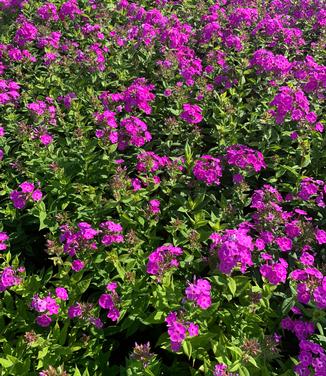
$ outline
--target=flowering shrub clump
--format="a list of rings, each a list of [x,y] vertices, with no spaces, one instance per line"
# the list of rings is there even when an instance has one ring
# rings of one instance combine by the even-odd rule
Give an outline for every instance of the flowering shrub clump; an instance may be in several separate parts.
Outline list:
[[[326,11],[322,0],[208,0],[0,0],[0,374],[4,376],[87,376],[118,375],[161,376],[165,375],[200,376],[325,376],[326,362],[326,198],[325,105],[326,69],[324,56]]]

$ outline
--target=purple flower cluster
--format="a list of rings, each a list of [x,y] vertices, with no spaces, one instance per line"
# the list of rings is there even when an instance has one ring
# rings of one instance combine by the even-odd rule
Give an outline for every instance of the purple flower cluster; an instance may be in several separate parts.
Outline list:
[[[306,322],[300,319],[292,319],[288,317],[282,320],[281,325],[283,329],[293,332],[299,340],[299,349],[300,351],[298,356],[299,364],[295,366],[294,370],[298,375],[303,376],[309,376],[312,374],[318,376],[324,376],[326,367],[326,354],[324,348],[321,346],[308,339],[314,332],[314,324],[311,322]]]
[[[42,193],[39,189],[35,189],[35,185],[30,182],[26,181],[19,185],[20,190],[13,190],[10,194],[10,199],[12,200],[14,207],[18,209],[22,209],[26,206],[27,202],[31,199],[35,202],[40,201],[42,198]]]
[[[0,251],[3,251],[7,249],[7,246],[6,241],[8,241],[9,237],[6,232],[0,232]]]
[[[228,18],[229,24],[232,27],[237,28],[243,25],[247,27],[248,27],[257,22],[258,18],[258,10],[255,8],[244,8],[238,7],[230,14]]]
[[[276,55],[271,51],[264,49],[260,49],[255,51],[250,62],[250,67],[256,67],[258,73],[266,72],[267,73],[272,73],[277,76],[284,76],[288,74],[291,70],[293,66],[284,55]]]
[[[51,3],[46,3],[38,8],[37,10],[37,14],[42,20],[47,21],[52,21],[57,22],[59,19],[58,12],[56,7],[55,4]]]
[[[313,373],[314,376],[324,376],[326,367],[326,357],[325,350],[320,345],[308,340],[301,340],[299,343],[300,352],[298,356],[299,364],[295,366],[294,371],[300,376],[309,376]]]
[[[202,155],[200,159],[196,161],[193,170],[194,175],[197,179],[202,181],[208,185],[220,185],[220,178],[222,174],[221,160],[210,155]]]
[[[298,196],[301,200],[307,201],[311,200],[315,202],[318,207],[324,208],[326,205],[326,185],[324,181],[320,180],[316,180],[312,178],[305,178],[301,181],[300,190]]]
[[[107,246],[111,245],[115,243],[120,243],[124,242],[124,237],[122,234],[123,229],[121,225],[111,221],[107,221],[100,224],[100,232],[102,236],[101,243]]]
[[[68,18],[71,20],[73,20],[75,19],[77,15],[81,15],[83,13],[81,9],[79,8],[77,0],[69,0],[62,4],[62,5],[59,11],[59,16],[61,20]]]
[[[168,245],[164,245],[159,247],[153,252],[149,256],[149,260],[147,264],[147,273],[157,276],[160,279],[167,270],[173,267],[178,267],[179,263],[176,256],[180,256],[183,252],[180,247],[176,247],[171,244]]]
[[[304,269],[297,269],[290,273],[290,278],[293,280],[298,282],[297,287],[297,296],[298,302],[304,304],[308,304],[313,297],[314,301],[316,305],[319,309],[326,309],[326,279],[321,272],[317,269],[313,267],[309,267]]]
[[[121,120],[120,124],[118,144],[118,150],[125,150],[129,145],[133,145],[137,147],[140,147],[151,140],[152,138],[151,134],[147,131],[147,124],[138,118],[134,116]]]
[[[244,145],[233,145],[226,148],[226,160],[229,165],[237,167],[248,172],[254,171],[257,172],[266,167],[263,154],[257,150],[255,150]]]
[[[225,230],[222,235],[214,233],[209,237],[213,242],[211,246],[211,249],[217,250],[217,254],[219,259],[219,268],[222,273],[230,274],[235,267],[239,266],[242,273],[246,271],[247,267],[253,265],[251,254],[254,249],[254,244],[252,238],[248,235],[249,229],[245,228],[238,228],[240,229],[229,230]]]
[[[68,254],[69,256],[74,257],[78,252],[86,250],[93,250],[97,249],[97,245],[94,239],[98,233],[98,231],[92,228],[91,225],[85,222],[80,222],[78,225],[78,229],[76,230],[67,225],[61,225],[61,231],[60,240],[64,245],[64,252]]]
[[[183,120],[191,124],[195,124],[200,123],[203,119],[202,113],[202,109],[197,105],[188,104],[184,104],[183,107],[183,111],[180,116]]]
[[[20,91],[19,93],[20,88],[19,84],[14,81],[10,80],[8,80],[0,79],[0,105],[11,103],[17,100],[20,96]]]
[[[56,119],[56,107],[55,107],[53,98],[49,97],[46,97],[45,101],[38,100],[35,102],[29,103],[27,106],[28,110],[30,111],[34,118],[35,119],[40,120],[54,126],[57,124]]]
[[[116,291],[117,287],[117,283],[113,282],[107,285],[107,290],[111,293],[106,293],[101,295],[99,299],[99,306],[104,309],[108,310],[107,317],[111,319],[112,321],[116,321],[118,320],[120,316],[120,312],[117,307],[117,304],[119,300],[119,297]]]
[[[296,335],[299,340],[304,340],[311,336],[314,332],[315,331],[314,324],[311,322],[307,322],[300,320],[293,320],[289,317],[286,318],[281,321],[281,326],[284,330],[288,330],[291,331]]]
[[[167,324],[168,328],[168,332],[171,344],[172,351],[179,351],[181,347],[182,342],[186,339],[187,336],[191,337],[198,336],[199,330],[198,325],[191,322],[184,322],[178,318],[177,312],[170,312],[167,316],[165,320]]]
[[[203,279],[199,279],[196,281],[195,279],[194,283],[190,283],[186,289],[185,292],[187,299],[196,303],[196,305],[205,310],[208,309],[211,305],[211,285],[207,280]]]
[[[282,124],[284,121],[287,115],[290,115],[293,121],[305,121],[311,124],[315,124],[317,120],[317,116],[315,112],[310,111],[309,101],[302,90],[294,90],[287,86],[282,86],[279,88],[279,92],[270,103],[270,105],[276,107],[276,109],[270,111],[275,118],[277,124]]]
[[[278,261],[273,261],[272,257],[266,254],[261,257],[267,262],[261,266],[259,270],[260,270],[261,275],[268,280],[271,284],[276,285],[280,283],[285,283],[287,277],[287,273],[288,263],[283,258],[279,258]]]
[[[120,93],[116,94],[108,94],[104,92],[100,97],[102,100],[104,105],[108,105],[108,97],[112,103],[124,102],[125,111],[129,113],[135,108],[136,108],[148,115],[151,114],[152,110],[151,106],[148,104],[155,99],[155,95],[152,92],[154,88],[154,85],[146,83],[146,78],[137,78],[127,89]]]
[[[315,93],[320,100],[325,99],[324,92],[326,85],[326,66],[317,64],[313,57],[307,54],[304,61],[298,61],[293,68],[293,74],[296,79],[303,83],[301,86],[304,92],[309,93]]]
[[[36,294],[35,296],[34,294],[31,304],[31,308],[38,312],[43,314],[40,314],[36,319],[37,324],[43,327],[47,327],[51,324],[52,320],[50,316],[59,314],[60,306],[57,302],[56,299],[51,296],[51,294],[50,294],[43,298],[40,298],[38,294]],[[63,295],[61,294],[59,293],[59,295]]]
[[[71,105],[73,100],[77,98],[76,94],[73,92],[71,92],[67,94],[62,96],[58,96],[57,99],[58,102],[62,102],[64,105],[66,109],[70,109]]]
[[[3,268],[5,269],[0,273],[0,292],[4,291],[9,288],[13,286],[19,285],[22,281],[22,278],[18,276],[18,274],[23,272],[26,270],[22,267],[16,270],[12,267],[8,266],[10,267]]]
[[[149,201],[149,211],[150,213],[155,215],[160,213],[160,201],[156,199],[154,199]]]
[[[114,112],[106,110],[102,113],[95,113],[94,116],[97,124],[101,126],[101,128],[96,130],[95,134],[97,138],[104,138],[108,139],[112,143],[117,143],[118,141],[118,133],[115,129],[119,126],[118,125],[115,118],[116,114]]]
[[[225,364],[221,363],[217,364],[216,364],[214,368],[213,375],[214,376],[226,376],[227,374],[227,366]]]
[[[14,40],[18,45],[18,46],[22,47],[26,44],[35,40],[36,39],[38,34],[38,30],[35,26],[35,25],[30,22],[26,21],[24,21],[16,32],[16,34],[14,38]]]

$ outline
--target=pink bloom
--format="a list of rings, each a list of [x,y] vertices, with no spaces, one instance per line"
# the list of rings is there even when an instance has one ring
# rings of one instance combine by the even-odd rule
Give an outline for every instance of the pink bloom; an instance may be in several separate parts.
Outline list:
[[[318,229],[317,229],[315,233],[316,241],[317,239],[318,244],[323,245],[321,244],[326,244],[326,231]]]
[[[20,189],[21,187],[22,192],[26,193],[30,193],[33,192],[34,188],[34,184],[26,181],[19,185]]]
[[[42,192],[40,190],[36,190],[32,193],[32,197],[33,201],[40,201],[42,198]]]
[[[38,325],[43,327],[47,327],[51,324],[52,320],[50,317],[45,314],[41,315],[36,318],[36,321]]]
[[[66,289],[62,287],[57,287],[55,290],[56,296],[60,299],[65,301],[68,300],[68,293]]]
[[[49,145],[51,142],[52,144],[53,138],[51,135],[48,134],[44,134],[40,136],[40,142],[44,145]]]
[[[184,104],[183,107],[183,111],[180,116],[181,118],[182,119],[191,124],[195,124],[199,123],[203,120],[202,111],[202,110],[198,105]]]
[[[71,267],[73,271],[78,272],[83,269],[85,265],[83,261],[77,259],[72,262],[72,266]]]

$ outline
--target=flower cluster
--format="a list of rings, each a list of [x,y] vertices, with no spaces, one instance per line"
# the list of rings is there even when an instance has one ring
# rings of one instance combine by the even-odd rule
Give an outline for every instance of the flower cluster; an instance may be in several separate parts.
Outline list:
[[[196,281],[195,279],[194,283],[190,283],[186,289],[185,291],[186,297],[188,300],[193,301],[202,309],[206,310],[207,309],[211,306],[211,285],[207,280],[203,279],[199,279]]]
[[[19,99],[20,95],[20,85],[14,81],[10,80],[8,80],[0,79],[0,105],[11,103]]]
[[[271,51],[264,49],[260,49],[255,51],[250,62],[250,66],[256,67],[259,73],[265,72],[272,73],[277,76],[283,76],[288,74],[291,70],[293,66],[284,55],[275,54]]]
[[[125,150],[129,145],[133,145],[139,147],[143,146],[146,143],[150,141],[152,137],[149,131],[148,131],[146,123],[134,116],[121,120],[120,124],[118,144],[118,150]]]
[[[210,155],[203,155],[200,159],[196,161],[193,170],[194,175],[197,179],[202,181],[208,185],[220,185],[220,178],[222,174],[221,160]]]
[[[309,267],[304,269],[295,269],[289,276],[292,280],[297,281],[297,296],[298,302],[304,304],[308,304],[313,296],[315,303],[319,309],[326,309],[326,277],[323,277],[323,274],[317,269],[313,267]]]
[[[303,339],[299,343],[300,352],[298,356],[299,364],[294,367],[295,371],[298,375],[303,376],[310,376],[312,371],[315,376],[321,376],[325,375],[326,361],[326,356],[325,351],[322,346],[318,344],[308,340]]]
[[[184,104],[183,107],[183,111],[180,116],[183,120],[191,124],[195,124],[200,123],[203,119],[202,113],[202,109],[197,105],[188,104]]]
[[[55,22],[59,20],[58,12],[56,7],[55,4],[51,3],[46,3],[38,8],[37,10],[37,14],[42,20],[47,21],[53,21]]]
[[[168,328],[168,332],[171,344],[172,351],[179,351],[182,343],[186,338],[187,336],[191,337],[198,336],[199,330],[198,325],[191,322],[184,322],[178,318],[177,312],[170,312],[167,316],[165,320],[167,324]]]
[[[117,287],[118,287],[117,283],[113,282],[110,282],[106,287],[109,292],[110,293],[105,293],[100,296],[99,301],[99,306],[104,309],[108,310],[107,317],[111,319],[112,321],[116,321],[118,320],[120,316],[120,312],[117,307],[117,304],[119,300],[119,297],[116,291]]]
[[[56,125],[56,107],[55,107],[53,98],[47,96],[45,101],[39,100],[36,101],[28,104],[27,107],[35,119],[40,120],[43,122],[48,123],[51,125]]]
[[[94,115],[96,122],[101,128],[97,129],[95,133],[95,134],[97,138],[104,138],[108,139],[112,143],[117,143],[118,141],[118,133],[115,129],[119,126],[118,125],[115,118],[116,114],[117,113],[110,111],[106,110],[102,113],[95,113]]]
[[[149,201],[149,211],[150,213],[155,215],[160,213],[160,201],[156,199],[154,199]]]
[[[35,189],[35,185],[31,182],[25,181],[19,185],[20,190],[13,190],[10,194],[10,199],[12,200],[14,207],[18,209],[22,209],[26,206],[27,202],[31,199],[35,202],[40,201],[42,198],[42,193],[39,189]]]
[[[5,268],[1,273],[0,271],[0,292],[4,291],[13,286],[19,285],[22,281],[22,278],[17,275],[25,271],[25,268],[21,267],[16,270],[12,267],[10,267],[10,266]]]
[[[61,5],[61,7],[59,11],[59,16],[61,20],[65,20],[63,19],[68,18],[71,20],[74,20],[78,14],[79,15],[82,14],[82,10],[80,9],[78,5],[77,0],[69,0],[67,1]]]
[[[326,205],[326,186],[324,181],[320,180],[316,180],[312,178],[305,178],[301,181],[300,190],[298,196],[301,200],[307,201],[311,200],[315,202],[318,207],[324,208]]]
[[[227,375],[227,366],[225,364],[221,363],[217,364],[216,364],[214,368],[213,375],[214,376],[223,376]]]
[[[247,267],[253,265],[251,254],[254,249],[254,244],[252,238],[248,235],[249,229],[247,228],[238,228],[240,229],[229,230],[225,230],[222,235],[214,233],[209,237],[213,242],[211,246],[211,249],[217,250],[217,254],[219,259],[219,268],[222,273],[230,274],[235,267],[239,266],[242,273],[246,271]]]
[[[325,350],[319,345],[308,339],[314,332],[314,324],[311,322],[306,322],[301,319],[292,319],[288,317],[282,320],[281,325],[283,329],[293,332],[299,341],[299,348],[300,352],[298,356],[299,364],[295,368],[295,372],[299,375],[307,376],[311,375],[312,369],[314,375],[322,376],[325,374],[326,358]],[[300,314],[300,311],[297,312]]]
[[[266,263],[261,266],[259,270],[262,276],[268,280],[271,284],[276,285],[280,283],[285,283],[287,277],[287,273],[288,263],[283,258],[279,258],[278,261],[273,261],[272,257],[266,254],[265,254],[261,256],[265,262]]]
[[[24,45],[35,40],[38,34],[38,30],[35,26],[35,25],[30,22],[26,21],[24,21],[16,32],[16,34],[14,38],[15,42],[21,47],[26,46]]]
[[[64,245],[64,252],[68,254],[69,256],[74,257],[79,251],[88,250],[93,250],[97,249],[97,245],[94,239],[98,233],[98,231],[92,228],[91,225],[86,222],[80,222],[78,225],[78,229],[74,229],[67,225],[61,225],[61,231],[60,240]]]
[[[277,124],[282,124],[284,121],[287,115],[291,115],[291,120],[296,121],[305,121],[309,124],[315,124],[317,120],[317,116],[315,112],[310,111],[310,106],[309,101],[302,90],[294,90],[287,86],[283,86],[279,88],[279,92],[270,103],[270,105],[276,107],[276,109],[270,111],[275,118]]]
[[[159,247],[153,252],[149,256],[149,260],[147,264],[147,273],[155,275],[159,278],[161,278],[167,270],[173,267],[178,267],[179,263],[176,256],[180,256],[183,252],[180,247],[176,247],[171,244],[165,245]]]
[[[120,243],[124,242],[124,237],[122,234],[123,229],[121,225],[111,221],[107,221],[100,224],[100,232],[102,236],[101,243],[105,245],[106,246],[108,246],[115,243]]]
[[[33,298],[31,304],[31,308],[37,312],[42,314],[37,317],[36,320],[37,324],[43,327],[47,327],[51,324],[52,320],[50,316],[58,314],[60,309],[60,305],[58,304],[56,299],[50,294],[41,299],[37,293]],[[59,296],[63,297],[62,291],[60,291]],[[63,296],[66,297],[66,294]],[[62,298],[57,297],[60,299]]]
[[[116,94],[111,94],[103,93],[100,97],[106,105],[108,97],[114,103],[123,102],[124,104],[125,111],[129,113],[135,108],[137,108],[142,111],[147,115],[151,114],[152,110],[151,106],[148,104],[155,99],[155,95],[152,92],[154,85],[146,83],[146,78],[138,78],[124,91],[120,93]]]
[[[7,249],[7,246],[6,242],[9,238],[9,237],[6,232],[0,232],[0,251],[3,251]]]
[[[245,171],[249,173],[253,171],[258,173],[262,169],[266,167],[263,154],[256,150],[250,148],[244,145],[237,144],[226,148],[226,153],[226,157],[225,155],[226,160],[229,165],[238,167],[241,170]]]

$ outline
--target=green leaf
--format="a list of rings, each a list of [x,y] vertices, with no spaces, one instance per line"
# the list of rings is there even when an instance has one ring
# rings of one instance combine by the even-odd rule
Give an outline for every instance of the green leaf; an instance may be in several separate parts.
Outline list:
[[[11,367],[13,364],[13,362],[7,359],[0,358],[0,363],[2,367],[7,368]]]
[[[188,356],[189,360],[191,358],[192,350],[192,346],[190,342],[186,340],[184,340],[182,344],[182,346],[184,353]]]
[[[236,282],[233,278],[229,277],[228,279],[228,283],[227,281],[229,289],[233,296],[234,296],[236,291],[237,285],[236,287]]]
[[[74,376],[82,376],[78,368],[77,367],[76,365],[75,371],[73,375]]]

